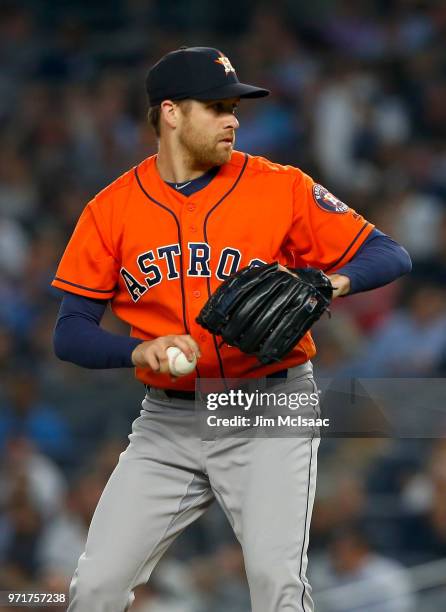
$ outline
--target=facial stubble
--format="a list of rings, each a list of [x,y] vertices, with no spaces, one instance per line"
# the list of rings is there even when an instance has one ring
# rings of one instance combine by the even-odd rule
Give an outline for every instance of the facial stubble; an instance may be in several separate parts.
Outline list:
[[[183,148],[188,159],[188,163],[191,168],[206,170],[216,166],[222,165],[230,160],[232,152],[232,147],[228,148],[221,146],[218,140],[214,140],[206,135],[203,131],[199,131],[195,128],[191,120],[187,115],[183,124],[181,132],[179,135],[179,142]]]

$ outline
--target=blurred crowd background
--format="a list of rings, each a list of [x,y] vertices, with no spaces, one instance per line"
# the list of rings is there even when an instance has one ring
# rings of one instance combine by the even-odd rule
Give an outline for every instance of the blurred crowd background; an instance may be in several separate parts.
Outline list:
[[[229,56],[241,79],[271,88],[270,99],[241,103],[237,148],[300,167],[406,247],[414,262],[411,276],[379,290],[339,300],[330,319],[319,322],[315,334],[319,352],[314,365],[319,377],[443,378],[446,368],[446,3],[441,0],[296,0],[217,2],[202,0],[86,0],[5,2],[0,17],[0,590],[65,591],[84,545],[88,524],[104,485],[126,443],[132,420],[138,416],[143,393],[131,370],[90,372],[56,360],[50,342],[61,295],[49,286],[67,240],[87,200],[131,166],[156,151],[156,141],[146,121],[145,75],[148,67],[166,52],[183,45],[218,46]],[[440,404],[437,439],[348,438],[321,441],[318,489],[311,531],[310,571],[320,612],[446,611],[446,426]],[[250,612],[241,551],[219,509],[215,506],[173,546],[148,586],[139,588],[133,610],[141,612]],[[110,330],[128,332],[108,314],[104,323]]]

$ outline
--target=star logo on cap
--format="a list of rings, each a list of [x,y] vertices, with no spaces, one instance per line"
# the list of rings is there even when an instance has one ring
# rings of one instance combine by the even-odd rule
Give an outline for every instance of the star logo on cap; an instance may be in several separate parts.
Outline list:
[[[220,64],[224,67],[226,75],[227,74],[231,73],[229,72],[234,72],[235,74],[235,70],[231,64],[230,60],[225,56],[222,56],[217,59],[213,61]]]

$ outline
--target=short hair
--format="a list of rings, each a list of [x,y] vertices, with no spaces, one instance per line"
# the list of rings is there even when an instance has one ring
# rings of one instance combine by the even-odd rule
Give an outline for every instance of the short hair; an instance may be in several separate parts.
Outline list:
[[[160,138],[160,126],[161,108],[160,104],[155,106],[150,107],[148,111],[148,120],[150,124],[153,128],[157,137]]]
[[[148,120],[150,124],[153,128],[157,137],[159,138],[161,130],[160,128],[161,110],[161,105],[156,105],[149,108],[148,113]],[[184,99],[176,102],[181,108],[184,113],[187,113],[190,107],[191,99]]]

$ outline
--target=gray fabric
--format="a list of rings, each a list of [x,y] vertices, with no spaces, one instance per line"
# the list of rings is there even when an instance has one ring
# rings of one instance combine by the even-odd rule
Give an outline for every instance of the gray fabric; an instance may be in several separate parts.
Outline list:
[[[81,557],[71,585],[69,612],[123,612],[132,600],[132,588],[148,580],[153,569],[172,541],[216,499],[226,514],[243,549],[253,612],[313,612],[311,590],[306,578],[308,535],[315,490],[318,438],[251,438],[229,437],[203,441],[198,434],[194,404],[185,400],[156,399],[149,394],[143,401],[141,414],[133,423],[129,447],[121,454],[118,464],[105,488],[91,523],[85,551]],[[313,392],[315,388],[310,369],[307,365],[290,371],[289,390]]]

